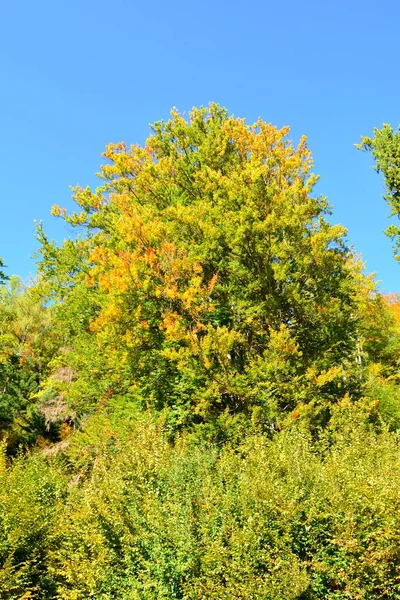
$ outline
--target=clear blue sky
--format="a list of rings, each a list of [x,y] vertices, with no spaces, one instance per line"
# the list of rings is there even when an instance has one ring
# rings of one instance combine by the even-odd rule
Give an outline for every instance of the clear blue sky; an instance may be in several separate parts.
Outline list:
[[[252,121],[259,116],[279,126],[290,124],[294,141],[305,132],[315,159],[315,170],[321,177],[317,192],[326,195],[334,206],[334,220],[348,227],[349,239],[366,261],[368,271],[376,271],[383,290],[400,291],[400,267],[392,257],[390,244],[381,231],[389,224],[381,179],[372,171],[370,158],[356,150],[353,144],[386,121],[395,126],[400,122],[400,59],[398,29],[400,10],[399,0],[338,0],[327,2],[316,0],[273,2],[267,0],[182,2],[155,0],[143,3],[132,0],[35,0],[2,2],[0,18],[0,58],[2,81],[0,100],[0,162],[2,170],[0,255],[9,267],[8,272],[25,276],[36,271],[31,256],[35,248],[33,220],[42,220],[49,235],[59,240],[69,235],[67,228],[48,213],[53,202],[71,208],[69,185],[94,185],[104,146],[110,141],[143,142],[149,131],[148,123],[167,117],[172,105],[186,112],[193,106],[218,101],[236,115]]]

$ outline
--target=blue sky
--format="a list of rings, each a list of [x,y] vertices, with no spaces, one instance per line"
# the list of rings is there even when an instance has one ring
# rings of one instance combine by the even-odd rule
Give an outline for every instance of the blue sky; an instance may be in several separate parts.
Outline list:
[[[348,227],[349,240],[363,256],[369,271],[376,271],[383,291],[400,291],[400,266],[392,259],[391,245],[381,231],[388,225],[388,210],[382,198],[383,184],[371,167],[371,158],[356,150],[353,144],[386,121],[396,127],[400,122],[400,56],[398,38],[400,4],[395,0],[338,0],[327,2],[314,0],[275,2],[265,0],[184,2],[180,0],[141,2],[130,0],[35,0],[2,2],[0,17],[0,61],[2,77],[0,100],[0,161],[2,172],[0,211],[0,250],[10,274],[35,274],[35,264],[30,258],[36,248],[33,220],[42,220],[50,237],[61,240],[70,234],[66,226],[49,215],[52,203],[72,208],[69,185],[94,185],[104,146],[110,141],[143,142],[149,132],[149,123],[167,117],[172,105],[183,111],[216,100],[236,115],[254,121],[258,116],[277,125],[291,125],[293,141],[305,132],[315,159],[315,170],[321,177],[317,192],[327,196],[334,207],[333,220]]]

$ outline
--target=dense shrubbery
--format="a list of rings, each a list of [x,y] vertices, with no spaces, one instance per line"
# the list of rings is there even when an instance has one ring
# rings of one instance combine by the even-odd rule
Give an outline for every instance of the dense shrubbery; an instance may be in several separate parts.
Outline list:
[[[99,190],[75,189],[80,212],[69,215],[57,206],[53,212],[81,230],[81,235],[57,247],[39,227],[41,245],[38,282],[25,288],[17,278],[2,286],[0,297],[0,431],[4,449],[0,470],[0,597],[6,599],[101,599],[264,600],[371,599],[400,597],[400,481],[399,302],[397,296],[381,297],[345,243],[345,229],[329,224],[327,200],[311,196],[315,178],[304,138],[296,149],[287,138],[288,129],[279,130],[261,121],[250,127],[217,105],[194,111],[187,122],[175,110],[169,123],[157,123],[144,147],[108,146]],[[363,146],[381,152],[379,143],[365,139]]]
[[[308,431],[296,425],[269,438],[253,430],[240,445],[227,444],[220,448],[193,441],[187,434],[170,444],[163,432],[163,423],[142,415],[121,426],[117,416],[95,416],[87,430],[75,436],[64,458],[64,475],[55,459],[34,457],[16,462],[2,476],[0,500],[2,517],[0,547],[4,567],[1,583],[2,597],[16,600],[21,597],[74,599],[103,598],[269,599],[396,598],[399,590],[400,522],[399,514],[400,454],[398,434],[376,431],[361,420],[366,416],[349,405],[340,410],[339,422],[328,428],[318,441],[312,440]]]

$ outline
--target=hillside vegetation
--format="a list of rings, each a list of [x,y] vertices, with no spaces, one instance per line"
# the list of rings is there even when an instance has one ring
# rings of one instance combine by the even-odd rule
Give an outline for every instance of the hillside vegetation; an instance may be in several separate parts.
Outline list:
[[[39,225],[38,279],[25,286],[18,277],[7,279],[0,264],[0,437],[2,445],[0,468],[0,597],[6,600],[40,599],[97,600],[327,600],[400,598],[400,302],[396,295],[382,296],[347,242],[345,227],[333,224],[327,199],[313,194],[316,179],[305,137],[293,146],[287,128],[279,129],[261,120],[250,126],[215,104],[193,110],[187,120],[174,109],[168,122],[156,122],[144,146],[108,145],[97,189],[75,188],[76,213],[53,206],[53,214],[69,224],[70,238],[57,245]],[[400,133],[386,126],[359,145],[372,153],[387,185],[387,199],[394,215],[400,214]],[[392,225],[388,231],[399,253],[399,229]]]

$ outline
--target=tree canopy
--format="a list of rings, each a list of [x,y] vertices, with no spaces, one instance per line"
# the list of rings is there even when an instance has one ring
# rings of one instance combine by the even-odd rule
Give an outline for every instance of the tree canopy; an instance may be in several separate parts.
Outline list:
[[[384,345],[388,332],[376,328],[372,337],[366,330],[375,326],[367,313],[375,312],[375,319],[385,319],[371,282],[362,275],[361,266],[346,245],[344,227],[328,222],[329,206],[325,198],[312,195],[316,177],[312,172],[312,159],[304,136],[296,147],[288,138],[289,128],[279,129],[261,120],[250,126],[215,104],[206,108],[194,109],[187,120],[174,109],[168,122],[157,122],[143,147],[111,143],[104,155],[107,161],[101,168],[102,185],[96,190],[76,188],[74,196],[80,210],[71,214],[56,206],[53,213],[81,230],[81,235],[59,247],[49,243],[41,230],[42,251],[41,273],[62,313],[64,325],[70,324],[72,350],[71,365],[77,373],[69,395],[101,404],[114,396],[134,397],[141,405],[158,409],[168,406],[176,423],[204,422],[232,415],[256,413],[270,426],[286,412],[298,411],[310,403],[326,407],[348,393],[360,395],[360,371],[369,361],[369,347]]]
[[[390,208],[390,216],[395,216],[400,217],[400,126],[396,131],[388,124],[384,124],[381,129],[375,128],[373,137],[364,136],[358,148],[372,153],[375,163],[375,168],[378,172],[383,174],[386,189],[386,193],[384,197]],[[395,242],[393,248],[396,259],[400,261],[400,227],[396,225],[392,224],[386,229],[385,233]]]

